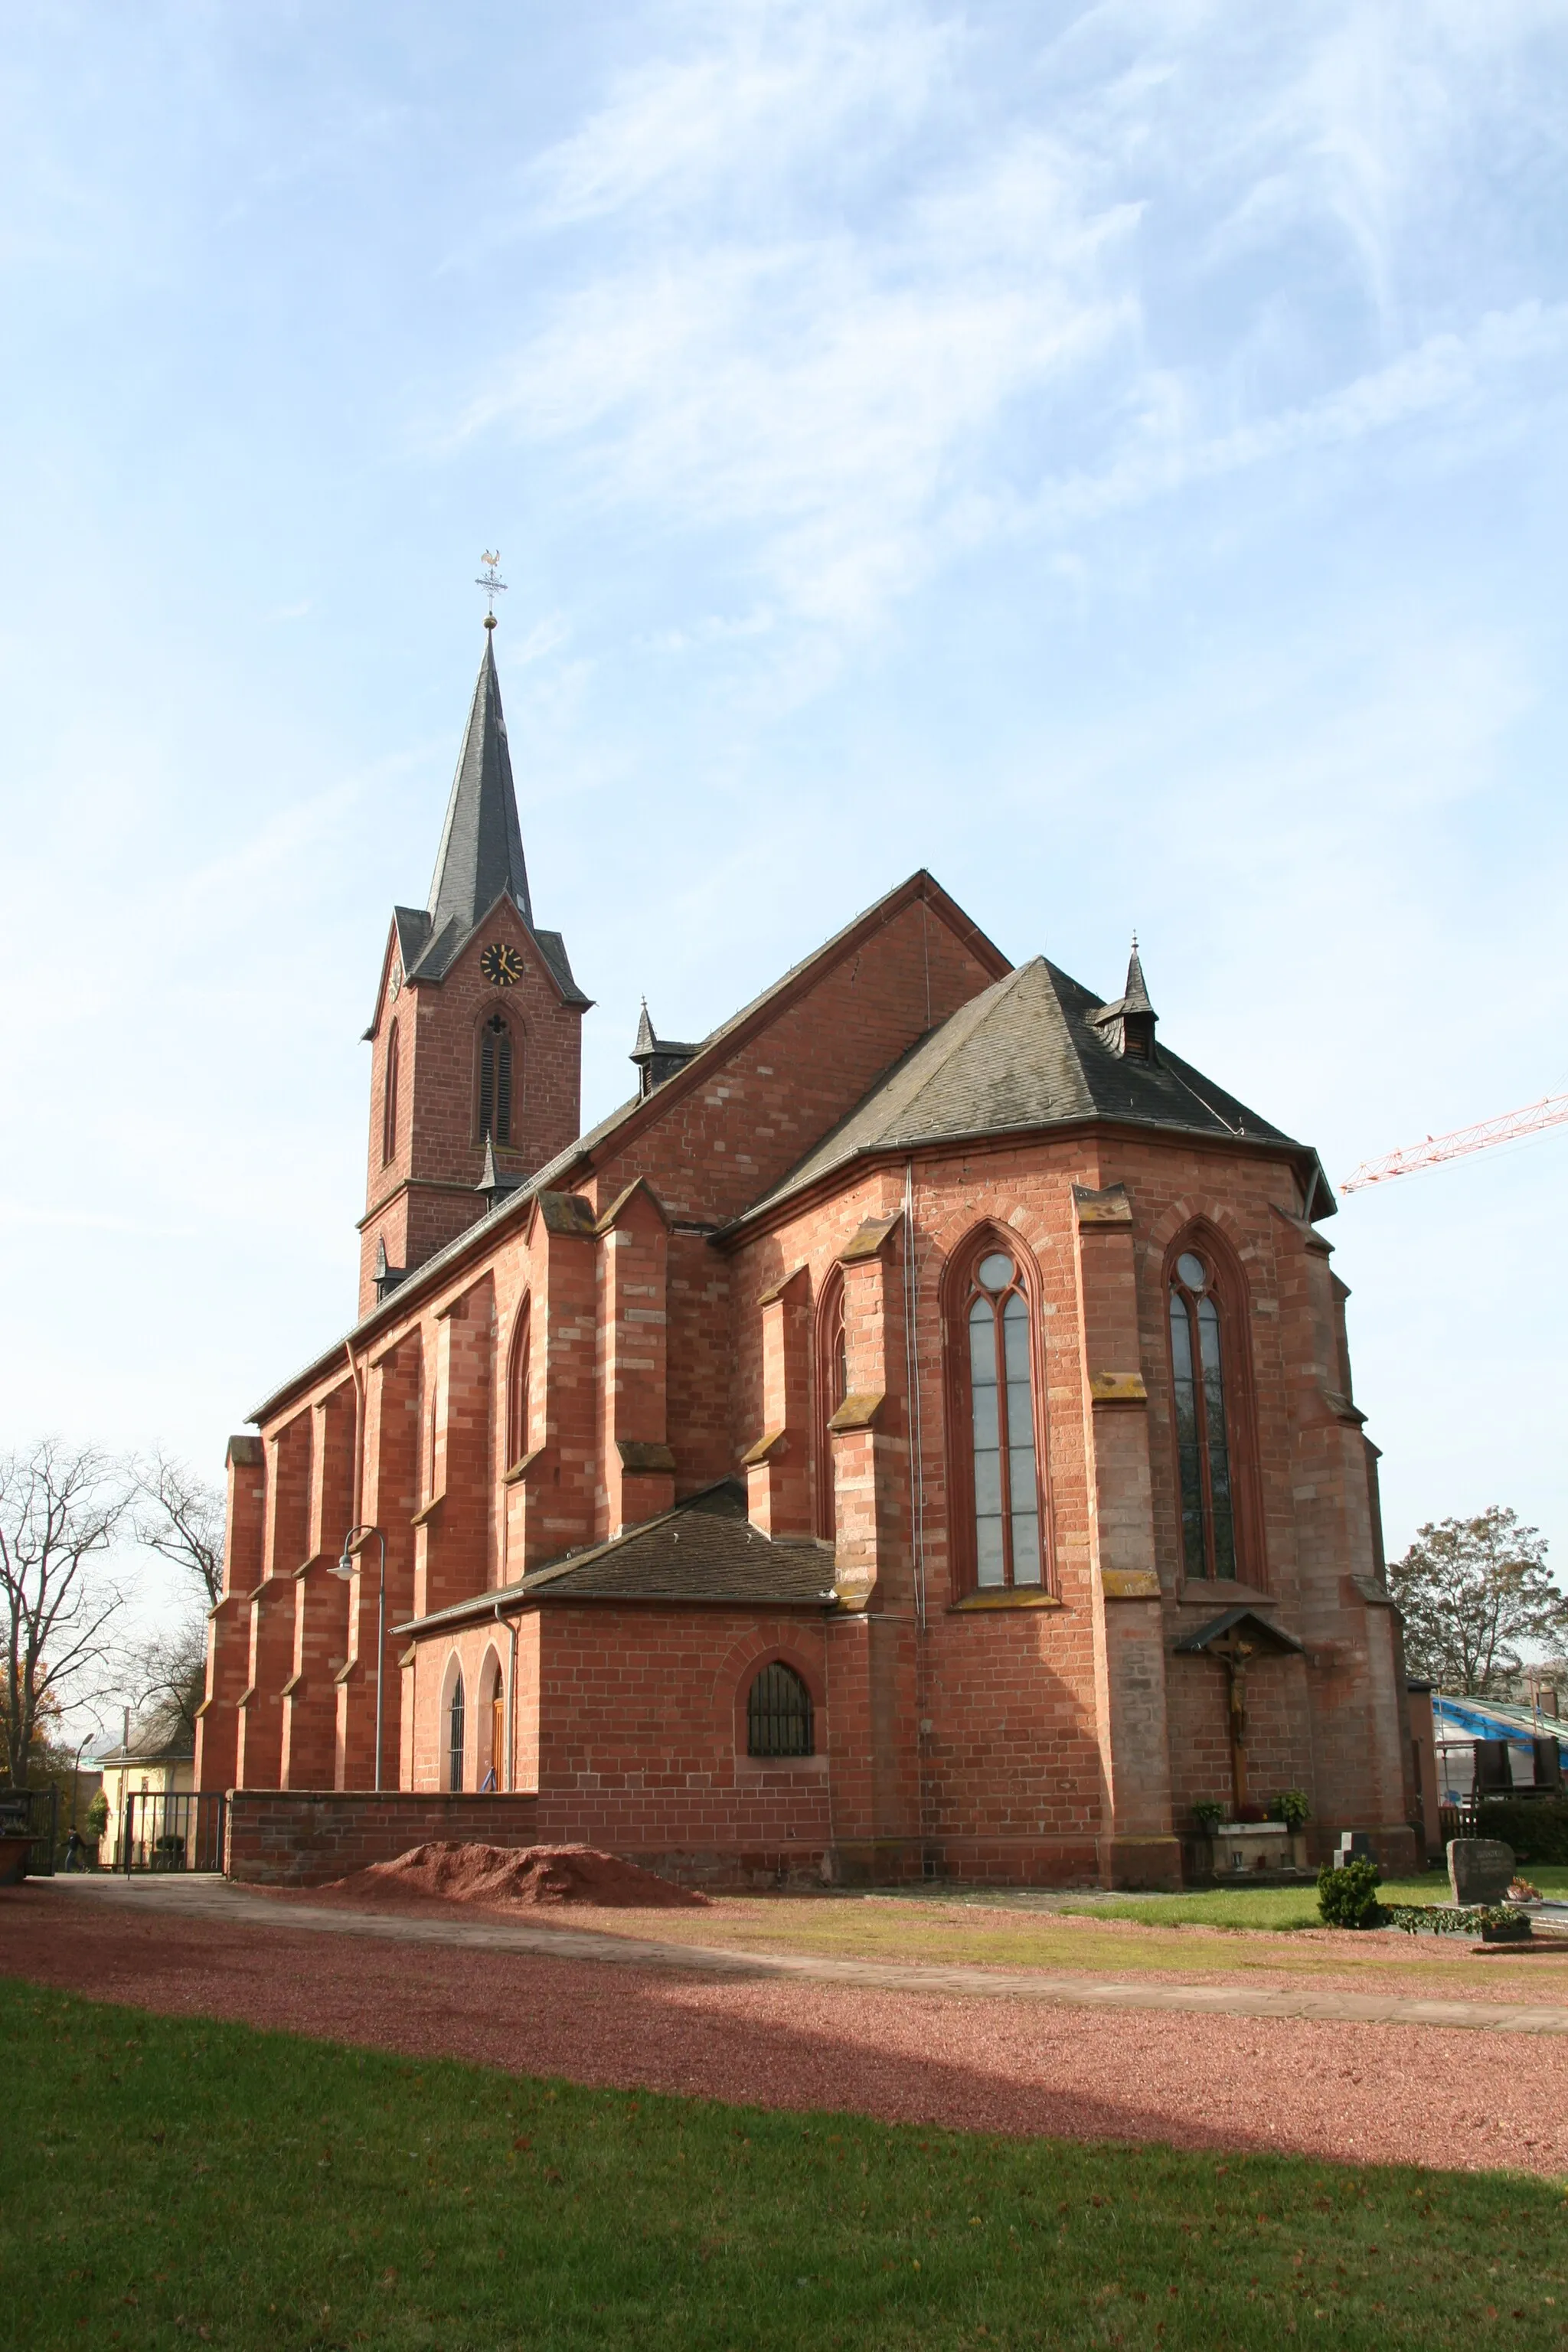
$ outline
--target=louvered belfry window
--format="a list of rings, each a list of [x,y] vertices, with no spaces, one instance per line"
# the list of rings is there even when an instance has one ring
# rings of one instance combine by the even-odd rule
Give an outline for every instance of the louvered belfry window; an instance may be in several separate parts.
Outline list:
[[[488,1137],[496,1144],[510,1145],[512,1132],[512,1043],[510,1025],[499,1013],[487,1021],[481,1032],[480,1044],[478,1127],[480,1139]]]
[[[811,1696],[802,1677],[785,1664],[776,1661],[763,1667],[752,1684],[747,1701],[748,1755],[760,1758],[808,1757],[814,1753]]]
[[[1204,1257],[1190,1248],[1177,1256],[1171,1281],[1169,1312],[1182,1510],[1184,1564],[1187,1578],[1234,1578],[1238,1574],[1220,1313],[1214,1295],[1212,1268]]]

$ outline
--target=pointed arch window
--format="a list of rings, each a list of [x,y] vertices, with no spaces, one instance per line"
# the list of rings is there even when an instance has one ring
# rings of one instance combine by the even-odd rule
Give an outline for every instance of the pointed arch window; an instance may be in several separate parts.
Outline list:
[[[507,1463],[510,1467],[521,1462],[530,1449],[531,1301],[525,1297],[519,1307],[509,1360],[507,1391]]]
[[[847,1395],[847,1360],[845,1283],[842,1269],[835,1266],[825,1287],[818,1316],[816,1373],[816,1531],[821,1539],[833,1540],[836,1524],[833,1444],[829,1423]]]
[[[954,1449],[954,1551],[961,1580],[982,1591],[1043,1589],[1047,1580],[1048,1534],[1045,1498],[1043,1412],[1034,1322],[1021,1253],[994,1237],[983,1237],[958,1268],[960,1279],[949,1295],[958,1312],[949,1315],[949,1396]]]
[[[398,1023],[395,1019],[389,1031],[384,1081],[382,1153],[384,1167],[395,1158],[397,1144],[400,1080],[400,1041]]]
[[[454,1792],[460,1792],[464,1786],[464,1766],[466,1706],[464,1680],[459,1669],[454,1682],[447,1709],[447,1746],[448,1790]]]
[[[510,1145],[512,1139],[513,1050],[510,1027],[505,1017],[498,1012],[485,1022],[480,1033],[477,1123],[479,1140],[489,1139],[498,1145]]]
[[[1238,1574],[1236,1501],[1224,1315],[1215,1286],[1215,1266],[1210,1253],[1190,1246],[1176,1256],[1169,1283],[1169,1314],[1184,1566],[1186,1578],[1236,1578]]]

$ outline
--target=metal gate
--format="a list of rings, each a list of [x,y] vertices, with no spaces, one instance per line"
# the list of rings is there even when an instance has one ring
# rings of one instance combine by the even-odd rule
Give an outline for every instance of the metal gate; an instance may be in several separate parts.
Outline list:
[[[30,1876],[47,1876],[55,1874],[59,1793],[56,1786],[41,1790],[0,1790],[0,1835],[27,1835],[32,1842],[26,1867]]]
[[[226,1798],[221,1793],[142,1791],[127,1795],[117,1864],[128,1875],[135,1872],[223,1871]]]

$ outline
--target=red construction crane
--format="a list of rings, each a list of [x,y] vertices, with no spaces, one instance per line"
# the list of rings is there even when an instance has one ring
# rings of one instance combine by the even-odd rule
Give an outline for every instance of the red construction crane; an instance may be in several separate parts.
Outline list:
[[[1422,1143],[1398,1150],[1375,1161],[1363,1162],[1340,1188],[1342,1194],[1500,1143],[1532,1134],[1568,1120],[1568,1094],[1545,1097],[1534,1105],[1437,1137],[1428,1136]]]

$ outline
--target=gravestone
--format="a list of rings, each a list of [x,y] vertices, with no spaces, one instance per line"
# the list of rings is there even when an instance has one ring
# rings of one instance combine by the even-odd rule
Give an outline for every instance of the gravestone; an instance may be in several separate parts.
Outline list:
[[[1516,1868],[1513,1849],[1501,1841],[1480,1838],[1461,1838],[1448,1842],[1447,1852],[1452,1901],[1459,1905],[1488,1905],[1504,1902]]]
[[[1373,1859],[1371,1837],[1364,1832],[1345,1832],[1341,1834],[1331,1864],[1336,1869],[1344,1867],[1351,1861]]]

